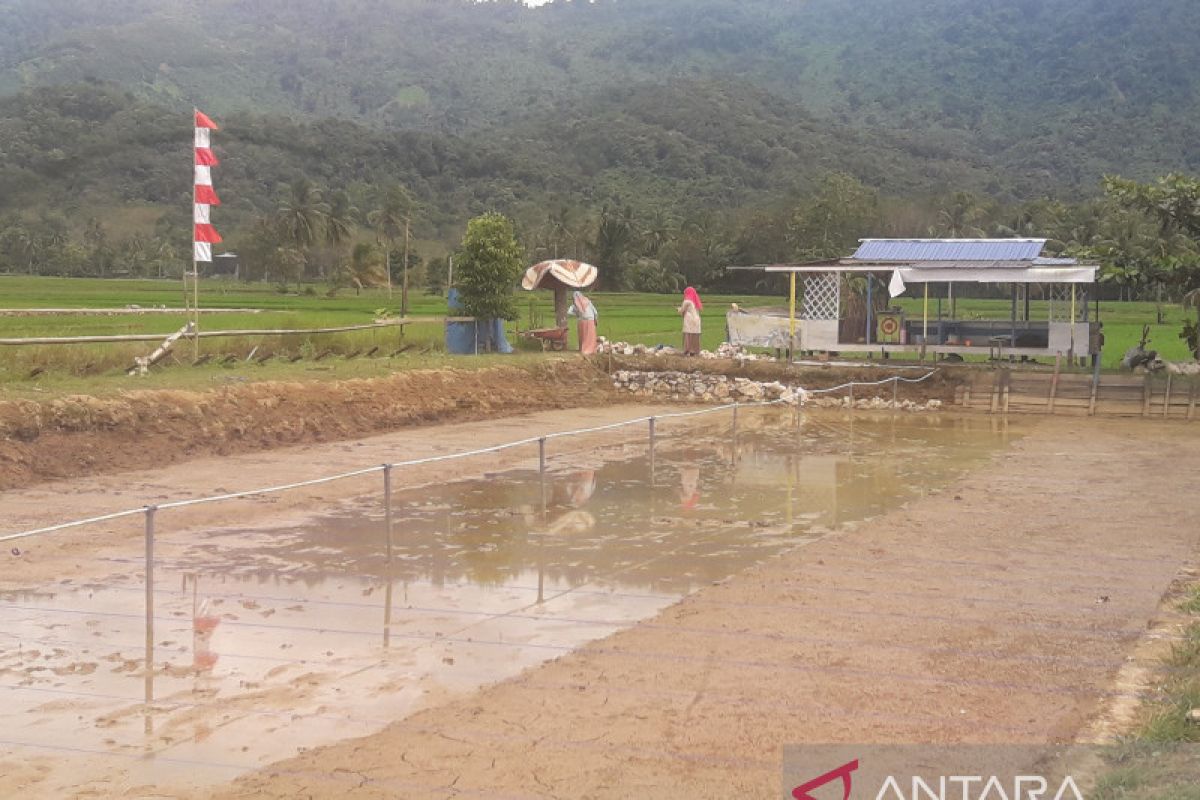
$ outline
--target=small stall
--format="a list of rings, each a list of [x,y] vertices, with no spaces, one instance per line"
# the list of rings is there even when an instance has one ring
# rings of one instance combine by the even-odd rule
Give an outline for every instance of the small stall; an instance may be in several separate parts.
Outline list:
[[[1096,282],[1097,265],[1081,264],[1074,259],[1043,257],[1045,239],[864,239],[850,258],[811,263],[766,265],[748,268],[770,273],[787,273],[790,278],[790,308],[758,312],[730,311],[728,318],[731,343],[751,346],[788,347],[794,351],[890,353],[913,352],[938,355],[989,354],[992,358],[1051,356],[1079,357],[1098,354],[1098,321],[1089,317],[1089,288]],[[1006,287],[1010,309],[1009,318],[983,319],[957,314],[957,301],[968,284]],[[921,312],[908,312],[890,303],[914,285],[921,287]],[[1031,298],[1036,294],[1045,318],[1031,318]]]
[[[568,317],[571,295],[574,290],[582,290],[594,284],[598,276],[598,269],[590,264],[573,260],[551,260],[534,265],[527,270],[522,281],[522,288],[527,291],[539,289],[551,289],[554,293],[555,327],[533,329],[520,332],[524,336],[539,340],[545,349],[562,350],[566,348],[569,334]]]

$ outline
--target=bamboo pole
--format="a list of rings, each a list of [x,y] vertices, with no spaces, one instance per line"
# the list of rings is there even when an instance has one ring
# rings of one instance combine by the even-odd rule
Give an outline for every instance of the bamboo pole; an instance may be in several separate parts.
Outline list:
[[[401,317],[406,316],[408,311],[408,280],[410,240],[410,220],[406,216],[405,237],[404,262],[402,276],[402,290]]]
[[[424,323],[433,324],[442,324],[448,321],[455,322],[473,321],[473,318],[420,317],[418,318],[392,320],[371,324],[325,328],[305,329],[258,329],[207,331],[196,334],[201,338],[249,336],[328,334],[376,329]],[[163,334],[158,334],[143,334],[61,337],[0,338],[0,346],[105,343],[163,341]]]

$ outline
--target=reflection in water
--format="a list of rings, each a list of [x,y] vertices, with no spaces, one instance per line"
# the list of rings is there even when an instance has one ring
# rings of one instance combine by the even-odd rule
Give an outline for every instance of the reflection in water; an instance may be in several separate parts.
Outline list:
[[[295,753],[295,749],[370,732],[444,695],[501,679],[659,612],[679,597],[853,521],[881,513],[926,487],[943,485],[1002,444],[1008,432],[988,420],[900,417],[845,421],[742,411],[735,427],[671,436],[660,423],[655,446],[610,462],[593,452],[551,456],[544,485],[536,469],[393,493],[391,526],[379,497],[348,503],[329,513],[289,527],[158,533],[154,606],[146,606],[138,576],[112,578],[98,585],[5,598],[0,606],[0,671],[18,691],[0,718],[27,741],[108,753],[164,756],[95,769],[142,770],[141,780],[179,785],[208,783]],[[57,693],[63,680],[79,695],[69,702]],[[129,678],[143,673],[144,691],[130,691]]]

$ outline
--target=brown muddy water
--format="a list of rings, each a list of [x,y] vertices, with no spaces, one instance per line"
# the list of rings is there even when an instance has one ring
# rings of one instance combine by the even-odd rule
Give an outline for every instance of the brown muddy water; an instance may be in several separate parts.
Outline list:
[[[922,492],[945,486],[1007,444],[1008,424],[994,419],[899,415],[873,418],[760,411],[705,427],[663,424],[652,455],[643,439],[606,450],[571,451],[570,439],[552,442],[545,482],[534,468],[408,490],[397,470],[390,543],[380,496],[344,503],[322,515],[269,527],[159,532],[156,544],[154,614],[147,632],[142,552],[94,563],[87,577],[0,597],[0,765],[20,763],[29,768],[27,795],[61,796],[82,790],[153,784],[177,789],[214,784],[321,744],[367,734],[447,697],[504,679],[645,619],[687,595],[761,561],[897,507]]]

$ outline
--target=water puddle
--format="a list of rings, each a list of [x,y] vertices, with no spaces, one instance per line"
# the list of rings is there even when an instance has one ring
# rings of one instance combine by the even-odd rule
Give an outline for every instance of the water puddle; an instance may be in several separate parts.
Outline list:
[[[381,497],[345,503],[323,515],[271,528],[160,532],[156,546],[154,612],[148,632],[141,552],[100,565],[92,585],[61,585],[0,596],[0,740],[0,773],[11,759],[45,767],[44,781],[26,794],[63,795],[92,780],[191,787],[219,782],[311,747],[370,732],[456,694],[504,679],[652,616],[680,598],[779,553],[891,509],[924,490],[945,485],[1004,445],[1009,434],[990,419],[804,417],[797,426],[788,412],[743,413],[735,437],[729,427],[664,431],[651,456],[644,441],[608,452],[571,452],[569,439],[553,447],[544,485],[536,468],[394,493],[392,534],[389,539]],[[147,654],[156,668],[147,676]]]

